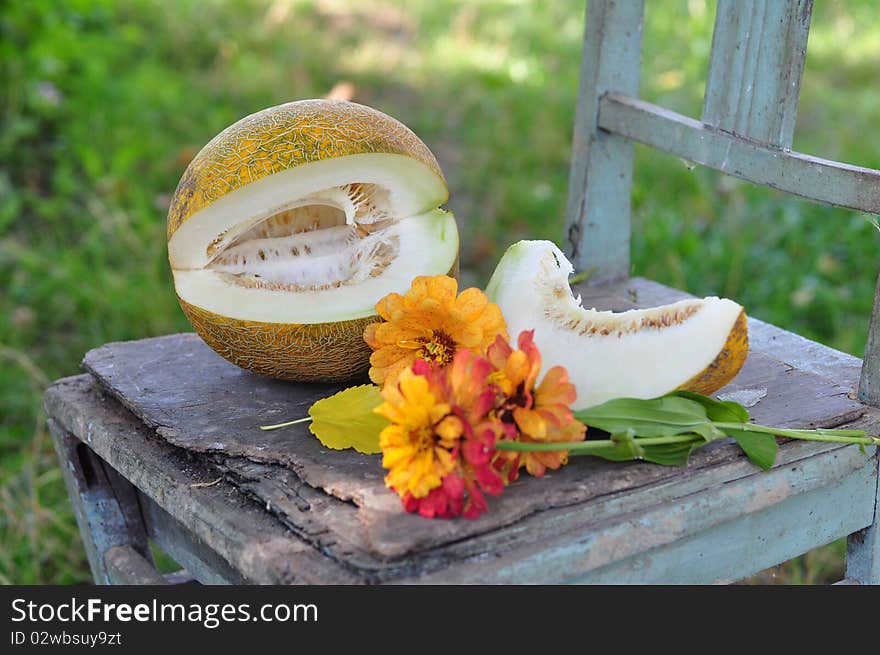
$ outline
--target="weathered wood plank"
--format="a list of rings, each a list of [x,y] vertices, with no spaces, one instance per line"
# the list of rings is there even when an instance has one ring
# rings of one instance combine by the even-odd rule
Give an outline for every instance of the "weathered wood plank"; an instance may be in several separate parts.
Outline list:
[[[117,585],[163,585],[168,584],[167,580],[158,572],[153,564],[147,560],[131,546],[116,546],[107,550],[104,555],[104,561],[108,573],[109,583]]]
[[[855,580],[863,584],[880,585],[880,463],[874,469],[875,478],[873,490],[874,498],[870,524],[864,529],[849,535],[847,542],[847,552],[846,575],[848,579]],[[870,489],[865,495],[870,497]]]
[[[170,445],[126,411],[122,411],[118,402],[101,394],[91,375],[61,379],[48,389],[44,398],[47,414],[61,426],[82,441],[160,507],[183,522],[191,535],[212,549],[249,582],[271,584],[356,583],[362,581],[345,566],[315,550],[294,535],[279,522],[225,480],[204,487],[217,477],[205,461]]]
[[[801,492],[760,511],[744,514],[731,521],[694,534],[687,538],[576,578],[574,582],[594,584],[649,584],[653,583],[684,584],[731,583],[821,546],[855,530],[870,519],[871,513],[866,500],[866,491],[876,482],[875,459],[864,461],[859,469],[832,484]],[[801,471],[794,471],[790,477],[801,476]],[[777,490],[770,487],[766,492],[772,494]]]
[[[633,146],[629,140],[597,129],[598,102],[602,95],[610,90],[632,95],[637,94],[640,74],[643,1],[591,0],[588,4],[572,149],[566,217],[566,252],[577,270],[592,269],[591,282],[596,283],[626,277],[629,272],[630,205],[633,153]]]
[[[791,193],[813,201],[874,213],[880,213],[880,171],[836,162],[791,151],[785,151],[707,127],[698,121],[655,105],[624,95],[609,93],[600,100],[599,126],[604,130],[642,143],[694,162],[752,182]]]
[[[702,120],[705,124],[766,144],[785,149],[791,148],[808,36],[813,0],[719,0],[717,8]]]
[[[288,485],[290,471],[278,466],[254,464],[247,493],[259,499],[261,507],[250,506],[245,513],[237,508],[242,501],[224,480],[209,487],[190,487],[195,482],[215,481],[215,473],[203,469],[204,456],[199,458],[181,457],[159,439],[152,438],[134,416],[109,399],[101,400],[88,376],[78,376],[46,394],[49,413],[60,414],[78,430],[87,426],[93,446],[136,482],[146,482],[147,491],[166,506],[184,528],[247,573],[250,580],[301,581],[289,572],[307,570],[313,582],[334,582],[340,573],[327,570],[325,553],[335,561],[345,558],[352,576],[370,582],[417,579],[432,572],[448,571],[451,577],[460,564],[472,562],[507,564],[565,532],[590,533],[605,526],[710,489],[723,490],[732,482],[756,475],[756,469],[727,444],[717,443],[703,450],[704,458],[697,458],[686,470],[642,464],[611,465],[600,483],[601,493],[585,503],[578,500],[594,481],[589,466],[606,464],[581,457],[563,471],[535,483],[552,488],[555,504],[498,529],[471,534],[473,521],[428,521],[403,513],[392,494],[385,492],[404,522],[396,526],[427,531],[429,543],[435,543],[440,533],[444,545],[402,554],[395,558],[373,558],[340,539],[339,523],[350,521],[365,534],[364,540],[392,541],[395,537],[369,534],[390,524],[378,522],[372,528],[369,517],[358,516],[352,505],[302,485]],[[297,538],[288,534],[295,544],[285,544],[264,528],[269,515],[264,509],[278,513],[316,548],[311,554],[314,562],[296,548]],[[781,447],[780,467],[835,451],[840,445],[792,442]],[[507,490],[500,501],[522,506],[531,493],[528,479]],[[218,517],[217,504],[199,505],[199,499],[224,488],[225,511]],[[240,474],[248,462],[227,457],[220,467]],[[205,531],[205,522],[221,525],[217,531]],[[188,483],[168,484],[168,479],[184,478]],[[231,535],[227,523],[232,523],[240,533]],[[299,504],[298,515],[284,504]],[[825,476],[833,475],[834,467],[825,467]],[[260,541],[270,541],[275,547],[262,547]],[[249,550],[249,558],[237,551]],[[313,505],[315,495],[323,501]],[[303,521],[311,510],[315,515]],[[332,514],[334,521],[323,520]]]
[[[128,482],[118,476],[113,469],[55,420],[50,417],[48,424],[59,460],[65,483],[83,541],[93,578],[96,584],[109,584],[113,582],[113,573],[108,567],[104,554],[116,547],[129,547],[150,564],[151,559],[146,535],[134,489]]]
[[[668,498],[642,511],[616,513],[594,522],[588,530],[572,518],[557,525],[556,533],[534,542],[523,544],[501,559],[489,552],[461,563],[453,569],[428,573],[415,578],[421,583],[514,583],[526,580],[547,583],[636,583],[703,584],[713,582],[732,582],[851,532],[870,521],[873,514],[868,493],[876,482],[876,452],[868,458],[856,448],[836,449],[759,473],[673,498]]]
[[[147,495],[141,492],[141,502],[148,535],[176,562],[187,570],[193,578],[203,584],[220,585],[247,583],[247,579],[216,551],[162,508]]]
[[[247,464],[228,462],[222,464],[242,488],[270,505],[288,526],[307,541],[331,550],[340,560],[352,561],[365,568],[373,566],[372,559],[389,560],[439,547],[453,540],[474,537],[514,523],[534,513],[586,501],[611,492],[641,487],[678,476],[678,471],[641,463],[628,468],[596,460],[583,461],[554,474],[555,484],[527,478],[493,502],[492,512],[472,523],[429,522],[403,513],[396,497],[385,488],[378,457],[326,450],[302,425],[267,433],[259,430],[258,424],[302,416],[313,399],[338,388],[273,381],[246,373],[221,359],[191,334],[104,346],[86,355],[85,364],[111,393],[175,445],[196,451],[285,465],[291,471],[270,481],[260,478],[265,473]],[[864,407],[847,396],[847,390],[817,375],[805,373],[760,352],[753,352],[739,377],[723,391],[740,395],[757,421],[782,427],[835,426],[856,419]],[[645,281],[631,280],[622,284],[584,288],[587,303],[603,308],[623,309],[652,302],[674,291]],[[727,451],[708,449],[698,451],[691,462],[694,469],[740,456],[732,445]],[[345,509],[338,509],[327,495],[346,502]]]
[[[874,406],[880,406],[880,277],[878,277],[866,346],[864,362],[861,370],[858,389],[858,395],[861,400]]]

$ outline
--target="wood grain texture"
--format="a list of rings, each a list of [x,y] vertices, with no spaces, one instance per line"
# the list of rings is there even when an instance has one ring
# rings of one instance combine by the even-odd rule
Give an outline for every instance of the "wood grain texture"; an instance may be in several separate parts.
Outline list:
[[[880,585],[880,472],[875,465],[873,488],[873,502],[872,513],[873,519],[867,527],[849,535],[847,542],[846,569],[847,579],[854,580],[862,584]],[[870,502],[871,490],[862,493]]]
[[[688,494],[660,493],[663,501],[637,512],[625,512],[625,505],[605,509],[610,512],[605,521],[594,519],[584,525],[573,511],[561,516],[546,517],[558,530],[545,533],[542,539],[518,544],[514,552],[492,564],[491,574],[484,570],[485,562],[477,559],[462,562],[453,569],[422,574],[418,579],[421,583],[484,581],[515,583],[526,579],[550,583],[630,584],[701,584],[733,582],[846,534],[869,522],[873,515],[869,492],[876,480],[876,455],[867,458],[856,449],[842,450],[836,449],[777,466],[770,473],[722,481],[715,487],[690,488]]]
[[[702,119],[705,124],[762,143],[785,149],[791,147],[813,4],[813,0],[718,0]]]
[[[865,355],[859,382],[858,393],[861,400],[874,406],[880,406],[880,277],[878,277],[865,351]]]
[[[103,556],[108,573],[109,582],[116,585],[165,585],[169,582],[158,572],[153,564],[130,546],[116,546],[107,550]]]

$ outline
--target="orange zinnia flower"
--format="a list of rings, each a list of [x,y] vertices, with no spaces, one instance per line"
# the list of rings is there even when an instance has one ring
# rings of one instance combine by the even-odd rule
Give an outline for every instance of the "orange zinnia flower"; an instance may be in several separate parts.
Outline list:
[[[394,384],[401,372],[420,359],[443,366],[451,363],[456,352],[463,349],[482,354],[498,335],[507,337],[506,326],[499,307],[489,301],[483,291],[470,287],[457,296],[458,286],[456,280],[448,276],[416,276],[409,291],[404,295],[393,293],[387,295],[376,304],[376,311],[384,321],[371,324],[365,330],[364,339],[373,350],[370,360],[369,376],[374,383],[381,385],[388,383]]]
[[[507,439],[527,442],[570,442],[584,440],[587,427],[575,419],[569,406],[576,398],[576,388],[570,381],[564,367],[556,366],[547,371],[539,385],[535,386],[541,367],[541,355],[533,340],[534,331],[524,331],[519,336],[517,350],[513,350],[507,341],[500,337],[489,347],[487,355],[496,371],[490,377],[503,395],[496,411]],[[518,467],[523,465],[531,475],[542,476],[547,468],[556,469],[567,462],[568,451],[563,450],[550,452],[522,452],[503,451],[498,453],[496,468],[507,472],[509,480],[515,478]]]

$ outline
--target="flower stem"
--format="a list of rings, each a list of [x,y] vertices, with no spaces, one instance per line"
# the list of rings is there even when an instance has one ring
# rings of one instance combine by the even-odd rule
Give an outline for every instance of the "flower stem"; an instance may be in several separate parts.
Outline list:
[[[747,423],[730,423],[718,422],[713,424],[720,429],[734,429],[746,432],[760,433],[805,440],[880,446],[880,438],[866,435],[864,430],[842,429],[838,430],[828,429],[805,430],[791,429],[779,429]],[[616,442],[611,440],[591,440],[578,442],[522,442],[500,441],[495,444],[495,449],[523,452],[545,452],[568,451],[572,454],[589,454],[593,452],[615,447]],[[703,441],[703,437],[693,434],[684,434],[664,437],[644,438],[635,438],[636,443],[643,446],[686,443]]]
[[[260,426],[260,429],[264,431],[268,431],[310,421],[313,419],[310,415],[306,417],[274,425]]]
[[[616,442],[611,440],[590,440],[578,442],[552,442],[548,443],[499,441],[495,445],[495,450],[504,450],[526,452],[568,451],[572,454],[589,454],[593,452],[615,447]],[[635,438],[636,443],[643,446],[686,443],[704,441],[701,436],[693,434],[686,434],[663,437],[643,438]]]
[[[880,438],[867,435],[864,430],[848,429],[820,429],[810,430],[773,428],[749,423],[723,422],[716,422],[715,426],[722,430],[733,429],[748,432],[768,434],[778,436],[805,440],[866,445],[880,445]]]

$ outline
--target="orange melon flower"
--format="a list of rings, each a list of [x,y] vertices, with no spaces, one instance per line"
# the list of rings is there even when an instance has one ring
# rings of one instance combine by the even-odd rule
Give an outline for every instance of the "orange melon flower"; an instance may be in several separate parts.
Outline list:
[[[489,301],[483,292],[475,288],[467,288],[459,294],[457,281],[449,276],[417,276],[405,296],[393,292],[380,300],[375,307],[382,321],[368,325],[363,338],[373,350],[370,360],[369,378],[378,385],[394,384],[401,373],[419,359],[443,366],[452,362],[456,352],[465,349],[482,355],[498,335],[507,337],[506,326],[499,307]]]
[[[584,440],[587,427],[575,419],[569,406],[576,398],[576,388],[570,381],[564,367],[556,366],[547,371],[539,385],[535,386],[541,367],[541,355],[533,340],[534,330],[522,332],[519,336],[518,349],[514,350],[506,340],[500,337],[489,347],[487,356],[496,371],[490,377],[502,395],[496,413],[507,439],[525,442],[570,442]],[[519,466],[524,466],[530,474],[539,477],[548,469],[556,469],[567,462],[568,451],[562,450],[549,452],[525,452],[499,451],[496,468],[505,471],[509,480],[516,477]]]

